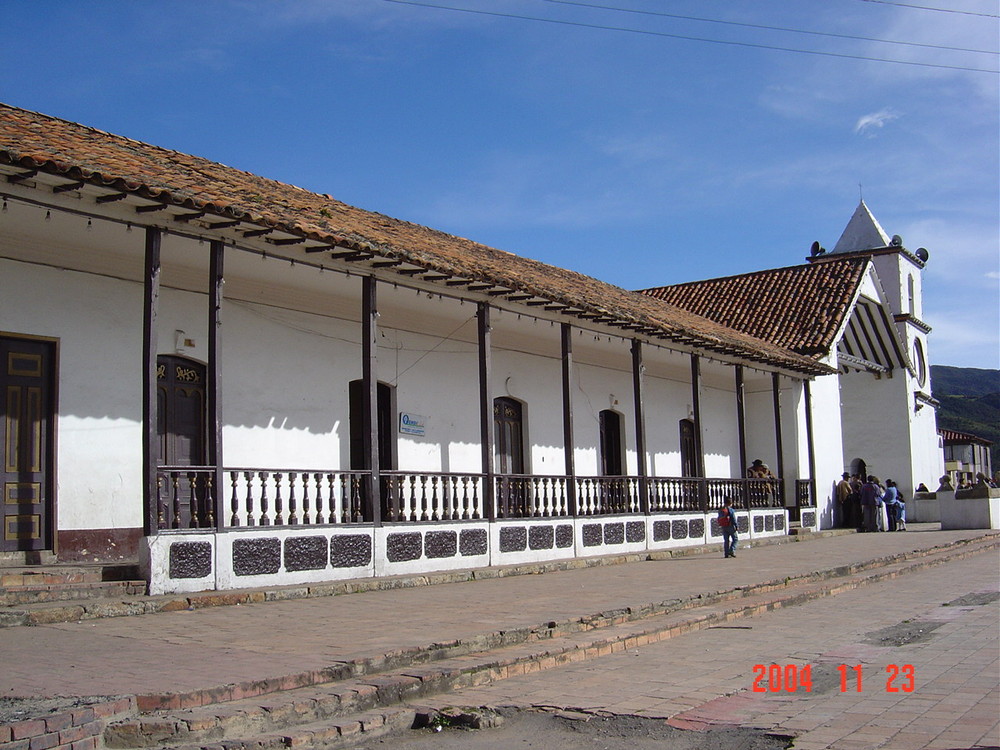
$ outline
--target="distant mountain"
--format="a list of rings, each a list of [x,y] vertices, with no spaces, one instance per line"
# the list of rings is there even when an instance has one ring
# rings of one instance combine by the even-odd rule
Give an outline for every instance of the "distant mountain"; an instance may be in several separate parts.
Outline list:
[[[941,403],[937,416],[938,427],[975,435],[992,441],[991,456],[994,471],[1000,468],[1000,370],[993,370],[932,365],[931,370],[933,394]]]

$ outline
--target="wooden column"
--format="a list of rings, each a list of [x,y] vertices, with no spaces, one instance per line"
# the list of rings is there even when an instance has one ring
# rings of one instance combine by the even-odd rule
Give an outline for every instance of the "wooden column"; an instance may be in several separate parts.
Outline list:
[[[696,354],[691,354],[691,371],[692,405],[696,450],[697,474],[699,478],[705,479],[705,465],[703,447],[701,410],[700,402],[701,393],[700,358]],[[708,499],[707,486],[703,480],[700,484],[700,499],[702,510],[707,511]]]
[[[810,497],[813,503],[819,504],[816,497],[816,471],[814,437],[812,410],[811,381],[805,378],[803,382],[805,402],[805,420],[810,491]]]
[[[565,467],[565,473],[567,477],[566,495],[569,515],[575,518],[577,511],[577,494],[575,464],[575,447],[573,405],[572,399],[574,384],[572,369],[573,362],[572,355],[572,325],[563,322],[561,330],[562,378],[563,424]]]
[[[636,447],[637,455],[637,464],[639,480],[639,490],[640,508],[643,513],[648,514],[650,510],[648,486],[648,462],[646,452],[646,432],[644,408],[644,367],[642,357],[642,343],[637,339],[633,339],[631,347],[633,384],[633,398],[635,414]]]
[[[744,507],[749,508],[749,494],[746,480],[748,473],[746,438],[746,416],[744,370],[743,365],[736,365],[735,370],[735,381],[737,416],[738,443],[741,478],[742,496]]]
[[[492,376],[490,306],[481,302],[478,306],[477,315],[478,329],[479,386],[482,469],[484,476],[483,498],[485,517],[492,522],[496,518],[495,493],[494,446]]]
[[[226,525],[225,489],[224,480],[222,422],[221,337],[221,312],[223,291],[224,241],[212,240],[210,248],[210,272],[208,322],[208,362],[207,375],[208,397],[207,402],[208,412],[207,417],[209,434],[208,443],[208,464],[214,467],[214,496],[215,502],[213,510],[216,530],[223,530]]]
[[[376,527],[381,526],[381,497],[378,408],[377,349],[377,283],[375,277],[367,276],[362,279],[362,325],[363,329],[362,344],[362,380],[363,394],[362,398],[364,443],[363,448],[363,459],[370,472],[369,477],[368,506],[366,516]]]
[[[785,505],[785,500],[786,494],[784,485],[785,479],[781,417],[779,374],[775,372],[772,375],[772,388],[775,431],[776,453],[777,454],[776,463],[777,477],[782,480],[782,505]]]
[[[158,338],[157,322],[161,264],[160,256],[161,242],[161,231],[155,228],[147,228],[145,234],[145,255],[143,309],[143,333],[142,418],[143,422],[142,441],[143,467],[142,475],[144,518],[144,535],[149,536],[157,533],[158,527],[157,478],[158,446],[159,442],[157,418],[157,360]]]

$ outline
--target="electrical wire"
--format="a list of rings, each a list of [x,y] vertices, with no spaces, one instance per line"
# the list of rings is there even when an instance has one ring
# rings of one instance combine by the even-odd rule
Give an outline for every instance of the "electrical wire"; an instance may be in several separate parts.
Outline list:
[[[991,18],[1000,18],[1000,15],[994,14],[971,11],[924,6],[899,2],[892,0],[861,0],[864,2],[868,2],[922,10],[956,14],[977,16]]]
[[[573,6],[647,16],[651,16],[756,29],[836,38],[861,41],[972,53],[998,55],[999,51],[959,47],[861,36],[760,24],[756,24],[661,12],[626,8],[615,6],[595,4],[570,0],[537,0],[553,4]]]
[[[644,29],[638,29],[547,18],[517,14],[449,6],[415,0],[383,0],[383,2],[414,7],[520,20],[604,31],[612,31],[657,37],[724,45],[856,60],[968,72],[999,74],[1000,70],[993,69],[893,59],[851,54],[783,47],[756,43],[723,40],[662,32]]]

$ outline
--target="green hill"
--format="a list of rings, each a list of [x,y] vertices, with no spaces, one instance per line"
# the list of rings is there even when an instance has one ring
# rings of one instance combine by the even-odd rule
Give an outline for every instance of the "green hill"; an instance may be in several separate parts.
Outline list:
[[[1000,467],[1000,370],[991,370],[971,368],[962,368],[934,365],[931,370],[933,394],[941,403],[937,416],[938,427],[971,434],[992,441],[991,457],[994,470]]]

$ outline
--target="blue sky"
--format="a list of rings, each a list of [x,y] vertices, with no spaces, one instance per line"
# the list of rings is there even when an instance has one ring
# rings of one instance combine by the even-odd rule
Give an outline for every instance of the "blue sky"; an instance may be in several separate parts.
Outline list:
[[[932,327],[930,358],[936,364],[1000,368],[1000,75],[957,68],[998,70],[998,3],[994,0],[911,0],[954,12],[936,12],[880,0],[595,0],[584,5],[543,0],[427,0],[431,4],[558,21],[551,23],[372,0],[129,2],[0,2],[6,30],[0,52],[0,100],[207,158],[323,193],[361,207],[427,225],[634,289],[803,263],[813,239],[832,249],[861,195],[887,232],[931,253],[924,275],[924,318]],[[755,28],[740,23],[904,42],[908,45]],[[783,47],[854,57],[801,54],[760,47]],[[924,65],[903,65],[853,57],[904,60]],[[653,14],[715,19],[711,23]]]

